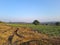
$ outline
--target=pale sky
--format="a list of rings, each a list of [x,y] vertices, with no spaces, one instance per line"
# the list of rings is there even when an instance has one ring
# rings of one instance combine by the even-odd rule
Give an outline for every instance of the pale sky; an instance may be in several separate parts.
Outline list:
[[[3,21],[7,21],[20,22],[32,22],[34,20],[39,20],[41,22],[45,22],[56,21],[60,21],[60,0],[0,0],[0,20]]]

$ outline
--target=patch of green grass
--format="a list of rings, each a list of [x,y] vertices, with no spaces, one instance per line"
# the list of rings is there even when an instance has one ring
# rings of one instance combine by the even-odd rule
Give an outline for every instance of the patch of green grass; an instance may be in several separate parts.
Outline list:
[[[27,24],[10,24],[11,26],[20,27],[18,26],[23,27],[30,27],[35,30],[36,30],[41,33],[47,34],[51,36],[60,36],[60,26],[56,26],[46,25],[39,25]]]

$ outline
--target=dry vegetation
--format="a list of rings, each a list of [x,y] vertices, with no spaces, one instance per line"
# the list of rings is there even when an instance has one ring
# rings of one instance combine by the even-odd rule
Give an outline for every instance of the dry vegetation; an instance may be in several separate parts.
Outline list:
[[[26,27],[13,27],[6,24],[0,23],[0,45],[60,45],[60,37],[50,37],[47,35],[36,32],[38,31],[34,31],[30,28]]]

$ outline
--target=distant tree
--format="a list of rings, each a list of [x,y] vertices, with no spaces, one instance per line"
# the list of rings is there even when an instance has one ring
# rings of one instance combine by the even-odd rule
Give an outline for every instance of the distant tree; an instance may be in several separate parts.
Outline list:
[[[59,22],[54,23],[58,26],[59,24],[60,26],[60,22]]]
[[[35,25],[39,25],[41,23],[37,20],[34,20],[33,23]]]
[[[47,23],[46,25],[48,25]]]

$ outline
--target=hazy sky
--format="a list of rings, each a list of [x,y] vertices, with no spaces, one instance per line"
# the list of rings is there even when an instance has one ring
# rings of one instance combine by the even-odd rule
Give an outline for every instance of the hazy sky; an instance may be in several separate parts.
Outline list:
[[[31,22],[36,19],[40,21],[40,22],[53,21],[60,21],[60,0],[0,0],[0,20],[5,21],[13,21],[26,22]]]

